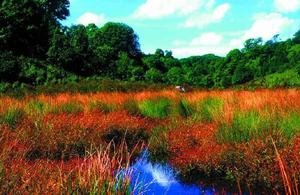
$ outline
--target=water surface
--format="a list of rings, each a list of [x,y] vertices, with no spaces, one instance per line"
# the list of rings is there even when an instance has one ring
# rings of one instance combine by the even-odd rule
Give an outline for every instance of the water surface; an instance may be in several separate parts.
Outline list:
[[[176,176],[177,174],[169,165],[155,164],[151,163],[148,159],[148,152],[144,152],[142,156],[131,168],[133,176],[132,181],[133,181],[132,185],[136,185],[138,183],[141,185],[145,186],[145,194],[166,195],[176,195],[183,194],[192,195],[207,194],[207,195],[216,193],[212,187],[211,189],[207,188],[204,189],[199,186],[195,185],[186,185],[179,181]]]

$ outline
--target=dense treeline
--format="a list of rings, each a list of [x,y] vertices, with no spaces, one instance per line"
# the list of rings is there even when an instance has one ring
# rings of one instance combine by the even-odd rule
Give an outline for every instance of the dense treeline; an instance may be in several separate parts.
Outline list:
[[[128,81],[144,81],[148,83],[185,84],[206,88],[225,88],[246,83],[250,81],[264,82],[268,81],[281,83],[271,86],[300,86],[300,82],[294,77],[300,77],[300,30],[292,38],[285,41],[280,41],[279,35],[275,35],[272,40],[265,42],[260,38],[246,40],[242,50],[236,49],[230,51],[226,57],[219,57],[211,54],[180,59],[174,58],[171,51],[164,51],[159,49],[153,54],[146,55],[141,51],[138,37],[132,28],[126,24],[110,22],[101,27],[91,24],[87,26],[79,25],[68,27],[61,25],[60,21],[66,19],[69,14],[69,0],[0,0],[0,82],[2,87],[7,83],[34,85],[45,85],[75,82],[83,79],[106,78]]]

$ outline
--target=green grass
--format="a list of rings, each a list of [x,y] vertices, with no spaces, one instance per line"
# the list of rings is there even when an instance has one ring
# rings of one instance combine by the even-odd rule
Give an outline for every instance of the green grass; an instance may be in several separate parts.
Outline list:
[[[126,101],[123,105],[124,110],[126,110],[129,114],[133,116],[137,116],[141,115],[141,114],[138,103],[137,101],[133,99],[130,99]]]
[[[286,137],[291,139],[292,138],[298,133],[300,132],[300,114],[298,113],[292,113],[286,117],[281,121],[280,128],[280,132]]]
[[[0,123],[7,125],[13,130],[16,129],[17,125],[22,121],[25,115],[25,113],[22,109],[18,108],[9,108],[0,118]]]
[[[38,115],[42,115],[46,114],[47,110],[47,106],[44,102],[36,100],[33,100],[31,101],[25,106],[24,111],[29,115],[33,116]]]
[[[171,113],[171,102],[168,98],[162,97],[158,97],[156,98],[143,101],[139,104],[139,107],[143,116],[153,118],[164,119],[168,117]]]
[[[84,111],[83,106],[80,102],[75,101],[71,101],[60,105],[56,105],[50,108],[50,112],[56,114],[62,113],[71,114],[76,114]]]
[[[194,112],[194,110],[192,106],[187,100],[183,99],[182,99],[178,102],[177,107],[177,111],[180,116],[184,118],[188,118],[188,117],[192,116],[192,115]]]
[[[290,140],[298,133],[300,132],[300,114],[292,113],[287,116],[281,116],[277,113],[267,113],[263,115],[257,111],[251,111],[249,112],[239,112],[235,113],[233,119],[232,124],[222,124],[219,128],[217,133],[217,137],[218,141],[222,142],[237,143],[248,142],[253,139],[267,138],[267,136],[278,135],[283,138]]]
[[[152,128],[151,134],[149,140],[149,147],[148,147],[150,154],[151,152],[150,158],[152,161],[157,162],[166,162],[169,156],[168,146],[167,135],[169,129],[166,127],[157,127],[153,129]]]
[[[89,110],[92,111],[96,111],[101,112],[105,114],[107,114],[116,110],[117,108],[118,107],[114,104],[108,104],[104,102],[97,101],[94,101],[90,102],[89,106]]]
[[[215,118],[220,116],[223,108],[223,100],[218,98],[212,97],[207,97],[202,100],[202,101],[198,103],[196,107],[196,111],[193,117],[195,120],[205,122],[213,122],[213,121]]]
[[[259,88],[268,88],[273,89],[271,88],[287,87],[291,87],[291,88],[300,86],[300,76],[297,71],[296,69],[290,69],[281,73],[276,73],[270,74],[262,78],[256,79],[258,80],[251,81],[243,86],[247,87],[245,88],[254,88],[252,89]]]

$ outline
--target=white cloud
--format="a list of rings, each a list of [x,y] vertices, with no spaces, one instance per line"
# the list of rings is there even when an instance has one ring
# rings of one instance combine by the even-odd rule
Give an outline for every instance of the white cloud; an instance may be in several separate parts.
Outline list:
[[[173,45],[176,47],[171,49],[175,57],[183,57],[197,55],[202,55],[211,53],[224,56],[225,55],[230,51],[230,49],[227,45],[223,43],[223,35],[215,33],[216,32],[206,32],[208,33],[204,33],[193,39],[190,42],[177,40],[172,43],[178,43]]]
[[[282,36],[289,35],[286,37],[289,37],[293,31],[296,25],[294,20],[284,16],[278,13],[271,13],[267,14],[263,13],[264,14],[258,14],[254,16],[254,22],[251,27],[250,29],[246,30],[242,36],[238,38],[234,39],[231,40],[230,45],[233,46],[238,47],[242,47],[244,42],[248,39],[262,37],[264,41],[270,40],[274,35],[279,34],[284,35]]]
[[[183,57],[201,55],[209,54],[211,53],[216,55],[225,56],[231,49],[228,47],[224,45],[220,46],[217,46],[219,47],[213,46],[189,47],[174,48],[172,49],[173,55],[180,58]]]
[[[97,25],[101,25],[105,23],[106,19],[104,15],[100,14],[101,15],[94,14],[96,13],[86,12],[77,19],[77,23],[80,24],[87,25],[93,23]]]
[[[279,34],[289,29],[293,26],[294,22],[294,20],[284,16],[278,13],[272,13],[268,14],[259,14],[255,16],[255,21],[251,28],[245,33],[244,37],[245,39],[250,38],[254,38],[261,37],[265,40],[268,40],[272,38],[275,34]]]
[[[139,19],[157,19],[174,14],[185,15],[192,13],[196,11],[203,6],[208,7],[212,6],[213,3],[214,5],[214,0],[209,0],[208,2],[204,0],[148,0],[143,4],[134,12],[133,17]]]
[[[194,38],[191,43],[192,46],[202,45],[209,46],[217,45],[221,43],[223,39],[223,36],[213,32],[208,32],[203,34],[198,37]]]
[[[278,11],[286,13],[290,12],[294,12],[300,9],[300,0],[275,0],[274,2],[275,6]]]
[[[208,11],[205,13],[197,13],[189,17],[185,22],[184,26],[187,27],[197,27],[202,28],[207,25],[212,23],[216,23],[221,21],[225,16],[227,12],[228,12],[230,8],[230,4],[228,3],[224,3],[215,8],[214,10]]]

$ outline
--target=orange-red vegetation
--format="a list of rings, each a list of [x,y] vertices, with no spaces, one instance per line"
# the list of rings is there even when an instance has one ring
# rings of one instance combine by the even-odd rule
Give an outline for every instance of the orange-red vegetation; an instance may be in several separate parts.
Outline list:
[[[169,142],[169,149],[172,154],[170,160],[171,163],[175,165],[180,167],[182,166],[197,165],[197,163],[205,164],[205,163],[209,164],[213,164],[220,159],[220,155],[223,153],[226,148],[226,144],[220,144],[216,142],[215,135],[217,129],[215,125],[211,124],[197,124],[190,126],[182,126],[177,129],[173,129],[169,131],[168,138]]]
[[[26,97],[21,100],[8,97],[0,97],[0,193],[22,193],[29,194],[48,193],[46,194],[68,193],[68,186],[72,190],[80,189],[90,193],[97,177],[100,186],[107,181],[111,189],[116,180],[113,174],[114,170],[128,166],[130,159],[126,154],[131,151],[135,144],[140,144],[143,140],[150,149],[160,150],[157,154],[168,153],[168,161],[181,172],[200,169],[201,173],[216,171],[222,174],[227,181],[240,184],[245,184],[250,188],[264,187],[273,193],[282,192],[283,186],[287,189],[299,189],[300,171],[300,132],[296,117],[286,121],[294,124],[284,124],[289,131],[293,131],[291,138],[285,138],[281,133],[259,136],[249,140],[235,143],[217,140],[217,134],[221,125],[233,125],[235,113],[244,113],[255,111],[259,114],[259,120],[260,115],[268,117],[268,114],[273,116],[288,117],[292,113],[300,114],[300,91],[296,89],[281,89],[275,90],[237,91],[231,90],[217,91],[196,91],[188,93],[180,93],[170,90],[156,92],[116,93],[74,94],[65,93],[54,95],[41,95]],[[171,103],[166,106],[171,106],[166,119],[151,118],[142,115],[138,110],[141,102],[156,97],[166,97]],[[210,113],[210,107],[201,107],[198,103],[208,98],[216,98],[221,101],[220,113]],[[114,153],[113,149],[106,150],[107,145],[113,141],[120,145],[122,139],[129,146],[127,151]],[[189,109],[186,116],[181,116],[177,104],[183,99],[189,103],[186,105]],[[246,125],[258,132],[265,129],[255,129],[254,121],[249,117]],[[200,120],[197,112],[202,112],[198,109],[207,109],[201,114],[206,115],[206,120]],[[105,104],[104,108],[98,109],[98,104],[93,105],[97,109],[91,109],[91,104],[96,102]],[[7,112],[12,109],[20,109],[20,113],[15,114]],[[134,102],[128,106],[132,113],[123,105],[130,100]],[[282,172],[289,176],[281,179]],[[247,129],[235,129],[237,133]],[[28,106],[31,102],[35,102],[32,108]],[[271,141],[274,138],[275,149]],[[122,182],[128,186],[128,180]],[[271,123],[275,123],[274,119],[270,118]],[[16,121],[14,117],[20,117]],[[282,127],[273,125],[277,128]]]

